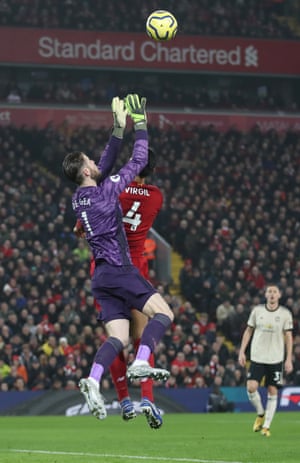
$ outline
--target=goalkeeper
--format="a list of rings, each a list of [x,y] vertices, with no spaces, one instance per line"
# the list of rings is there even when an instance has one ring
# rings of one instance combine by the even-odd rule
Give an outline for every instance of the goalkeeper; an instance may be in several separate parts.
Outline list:
[[[92,414],[99,419],[106,418],[106,410],[99,386],[103,373],[107,371],[115,358],[129,343],[129,327],[132,306],[147,316],[149,320],[142,334],[140,344],[134,361],[127,371],[127,378],[132,379],[141,379],[149,377],[158,380],[166,380],[170,373],[163,369],[152,368],[148,361],[156,346],[173,320],[173,313],[166,302],[147,280],[142,277],[137,269],[132,263],[124,229],[122,222],[122,213],[119,201],[119,195],[147,164],[148,152],[147,120],[145,107],[146,99],[135,94],[126,96],[124,109],[121,100],[115,115],[115,128],[119,130],[119,138],[124,130],[127,112],[133,120],[135,132],[135,140],[132,159],[115,175],[104,179],[95,163],[84,153],[77,151],[68,154],[63,161],[63,170],[66,176],[78,185],[72,199],[72,205],[76,216],[83,225],[85,236],[91,248],[96,265],[92,280],[92,289],[94,297],[101,306],[101,319],[104,323],[108,337],[96,353],[88,379],[80,379],[79,386]]]
[[[154,171],[156,163],[156,156],[152,148],[148,148],[148,164],[121,194],[119,198],[123,214],[123,222],[133,264],[138,268],[142,276],[149,280],[148,267],[148,261],[144,253],[144,246],[147,235],[163,203],[163,194],[157,186],[146,183],[146,177]],[[126,377],[127,364],[124,353],[122,351],[115,359],[110,367],[111,376],[117,392],[123,419],[127,421],[136,417],[136,412],[133,404],[130,398]],[[162,426],[163,421],[159,409],[154,405],[153,384],[153,380],[148,378],[141,381],[141,408],[146,417],[148,423],[151,428],[157,429]],[[130,329],[135,351],[138,349],[141,334],[147,321],[147,317],[133,308],[131,312],[132,317]],[[78,219],[73,230],[75,234],[78,238],[85,238],[83,228],[81,223]],[[95,267],[95,262],[91,259],[90,274],[92,277]],[[150,366],[154,366],[154,356],[152,353],[149,359]],[[99,306],[99,313],[102,308]]]

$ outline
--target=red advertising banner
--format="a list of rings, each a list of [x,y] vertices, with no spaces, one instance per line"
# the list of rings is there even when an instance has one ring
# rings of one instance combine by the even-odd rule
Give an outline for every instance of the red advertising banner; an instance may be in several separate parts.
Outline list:
[[[148,38],[146,34],[130,33],[89,32],[68,30],[7,28],[0,27],[0,62],[5,63],[14,63],[38,65],[83,66],[102,68],[117,68],[128,69],[202,72],[209,72],[259,74],[288,75],[293,76],[300,75],[300,41],[262,40],[239,38],[188,36],[178,36],[171,42],[157,42]]]
[[[227,131],[233,127],[239,130],[247,132],[257,125],[264,131],[274,129],[279,132],[283,132],[289,130],[300,131],[300,115],[291,116],[256,113],[247,114],[238,112],[232,113],[204,112],[190,113],[166,111],[161,111],[153,112],[149,110],[147,111],[149,123],[162,129],[167,129],[170,127],[176,127],[179,129],[184,125],[188,124],[203,127],[212,125],[219,131]],[[32,107],[23,105],[18,107],[6,106],[0,106],[0,126],[12,124],[18,127],[23,126],[43,128],[49,124],[53,124],[56,128],[65,124],[70,129],[82,126],[89,126],[94,129],[101,127],[105,127],[110,128],[112,124],[112,113],[108,111],[97,109],[92,110],[84,109],[68,108]]]

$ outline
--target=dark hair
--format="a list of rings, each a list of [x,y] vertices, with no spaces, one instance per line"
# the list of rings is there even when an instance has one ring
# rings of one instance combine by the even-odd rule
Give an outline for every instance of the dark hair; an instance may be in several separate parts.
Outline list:
[[[84,160],[83,153],[79,151],[75,151],[66,155],[63,161],[62,168],[64,174],[68,179],[77,184],[80,185],[82,181],[82,167],[84,163]]]
[[[266,290],[270,287],[277,287],[277,289],[281,292],[282,292],[281,285],[277,283],[271,282],[267,283],[265,286],[265,290]]]
[[[139,177],[144,178],[151,174],[154,170],[156,165],[156,154],[153,148],[149,147],[148,150],[148,162],[147,164],[141,172],[140,171]]]

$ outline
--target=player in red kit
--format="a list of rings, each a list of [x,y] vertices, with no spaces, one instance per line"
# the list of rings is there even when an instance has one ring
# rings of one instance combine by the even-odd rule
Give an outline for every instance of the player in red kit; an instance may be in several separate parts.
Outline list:
[[[146,177],[151,174],[154,170],[156,162],[154,151],[149,147],[148,154],[148,163],[142,171],[128,187],[121,193],[119,197],[123,212],[123,221],[129,246],[132,262],[137,267],[144,278],[148,279],[148,260],[144,255],[144,244],[150,229],[156,217],[162,206],[163,196],[159,188],[153,185],[145,183]],[[130,400],[126,376],[127,363],[123,351],[115,359],[110,368],[112,379],[118,395],[118,399],[122,410],[122,418],[127,421],[137,416],[132,401]],[[162,419],[159,411],[154,404],[153,391],[153,380],[150,378],[146,378],[141,381],[141,394],[142,400],[140,406],[151,428],[159,428],[162,424]],[[137,351],[141,335],[148,319],[144,314],[132,308],[131,333],[134,344],[135,351]],[[77,236],[82,236],[80,233],[80,222],[77,222],[74,230]],[[152,353],[149,359],[150,366],[154,366],[154,357]],[[91,273],[93,273],[95,263],[91,261]]]
[[[162,194],[158,187],[145,183],[145,178],[153,172],[156,163],[153,149],[148,149],[148,163],[138,177],[123,191],[119,197],[123,212],[123,221],[129,246],[131,256],[133,263],[140,271],[143,276],[148,280],[148,261],[144,254],[144,244],[150,229],[158,213],[162,206],[163,198]],[[121,405],[124,419],[132,419],[135,415],[134,408],[129,398],[126,377],[126,361],[122,352],[112,365],[110,370],[118,394],[118,398]],[[141,334],[147,322],[147,317],[139,311],[132,309],[132,314],[131,333],[135,350],[138,348]],[[149,400],[153,404],[153,381],[150,377],[141,381],[141,388],[142,404]],[[154,357],[152,353],[149,360],[150,365],[154,366]],[[162,423],[160,416],[156,419],[159,428]],[[126,414],[126,404],[131,411],[131,416]],[[151,416],[149,423],[151,427]],[[154,410],[159,414],[158,409]]]

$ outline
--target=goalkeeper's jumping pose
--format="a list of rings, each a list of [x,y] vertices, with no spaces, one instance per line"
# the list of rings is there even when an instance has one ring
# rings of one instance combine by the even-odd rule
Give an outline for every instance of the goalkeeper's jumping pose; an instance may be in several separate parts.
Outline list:
[[[156,164],[156,157],[154,152],[150,147],[148,150],[148,162],[146,166],[129,186],[123,191],[119,197],[123,213],[123,222],[133,263],[138,269],[144,278],[149,279],[148,268],[148,261],[144,254],[144,245],[148,232],[152,225],[162,205],[163,199],[162,193],[158,187],[150,184],[145,183],[145,178],[153,172]],[[110,372],[118,395],[118,399],[121,407],[123,420],[127,421],[136,417],[136,412],[133,404],[129,396],[126,374],[126,361],[123,350],[115,359],[110,367]],[[153,380],[150,378],[146,378],[141,381],[141,408],[144,413],[151,428],[158,429],[162,424],[162,418],[159,411],[154,403],[153,390]],[[134,345],[135,351],[137,351],[140,341],[141,334],[148,320],[146,316],[136,309],[131,309],[132,321],[130,325],[130,330]],[[77,237],[81,238],[85,237],[83,228],[81,223],[78,219],[73,230]],[[91,276],[93,275],[95,267],[95,262],[92,258],[90,269]],[[152,353],[149,359],[150,366],[154,366],[154,356]]]
[[[92,280],[92,290],[95,298],[101,306],[101,318],[105,325],[108,337],[96,353],[88,379],[80,379],[79,387],[86,400],[92,414],[99,419],[104,419],[107,413],[99,387],[103,373],[108,370],[114,359],[129,343],[129,324],[131,317],[131,307],[135,308],[150,318],[142,334],[140,344],[134,361],[127,371],[127,379],[141,379],[149,377],[158,380],[165,380],[170,376],[168,371],[151,367],[148,361],[151,354],[173,320],[174,316],[169,306],[162,297],[147,280],[143,278],[132,262],[122,220],[122,213],[119,201],[119,195],[142,170],[148,162],[148,151],[147,120],[145,108],[146,100],[135,95],[127,95],[124,109],[122,100],[113,100],[113,110],[115,114],[115,125],[119,126],[119,138],[122,138],[128,112],[134,123],[135,140],[132,158],[117,174],[102,180],[101,173],[96,165],[86,154],[77,151],[68,154],[63,161],[63,169],[66,176],[79,185],[72,199],[72,206],[77,218],[83,224],[85,236],[91,248],[96,265]],[[109,145],[116,144],[113,136]]]

